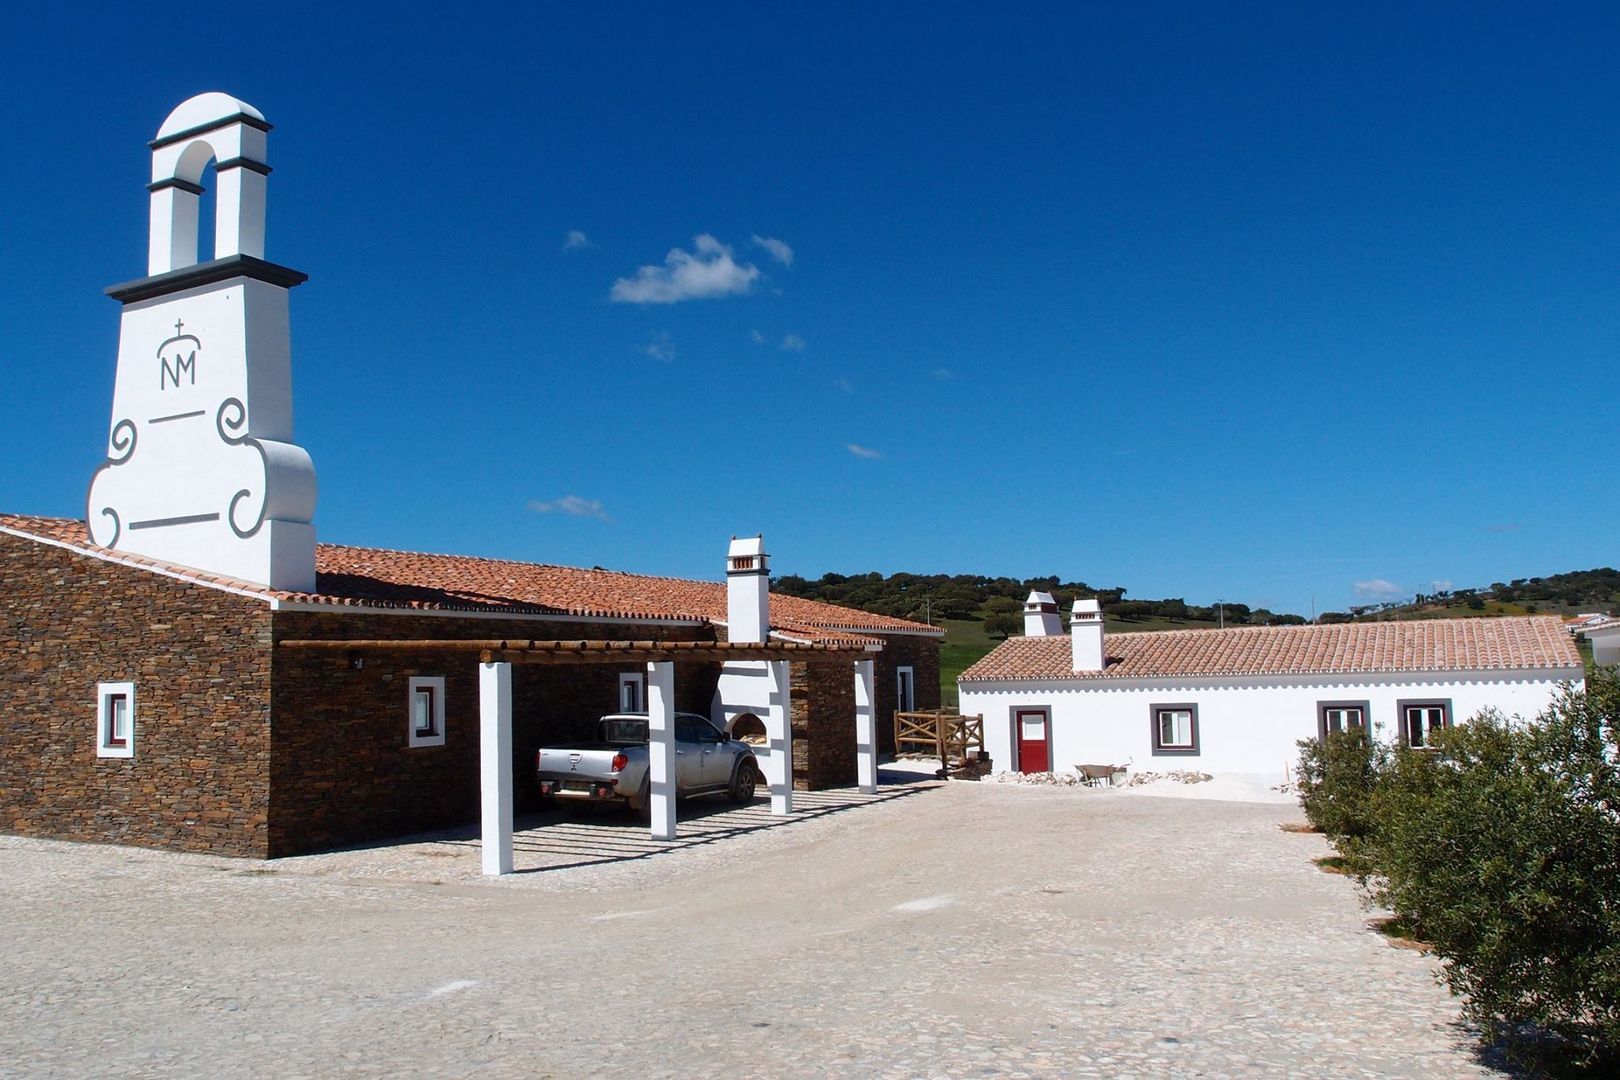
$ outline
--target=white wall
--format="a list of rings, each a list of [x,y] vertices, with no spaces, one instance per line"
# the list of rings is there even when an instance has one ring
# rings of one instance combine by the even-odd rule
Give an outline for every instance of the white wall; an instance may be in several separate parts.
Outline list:
[[[1620,664],[1620,626],[1603,631],[1585,634],[1593,647],[1593,659],[1595,664],[1606,666]]]
[[[315,536],[312,522],[318,489],[310,456],[293,442],[288,289],[247,278],[235,278],[128,305],[123,309],[107,461],[92,478],[85,515],[94,543],[277,588],[311,592],[315,586]]]
[[[1387,743],[1397,739],[1397,701],[1409,699],[1451,699],[1453,723],[1464,722],[1490,706],[1509,716],[1533,717],[1545,708],[1564,679],[1581,680],[1579,670],[1565,670],[1347,677],[1341,676],[1258,678],[1131,680],[1101,679],[959,685],[961,714],[984,716],[987,749],[997,772],[1015,770],[1013,708],[1050,707],[1052,770],[1067,772],[1076,764],[1128,764],[1132,771],[1188,769],[1210,772],[1270,773],[1282,778],[1296,760],[1298,739],[1316,737],[1320,701],[1367,701],[1373,732]],[[1198,754],[1154,755],[1151,733],[1151,706],[1184,703],[1198,705]]]

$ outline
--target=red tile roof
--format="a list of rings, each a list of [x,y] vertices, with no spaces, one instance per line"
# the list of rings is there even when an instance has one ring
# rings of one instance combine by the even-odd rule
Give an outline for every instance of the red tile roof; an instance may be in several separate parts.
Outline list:
[[[1036,679],[1106,679],[1525,669],[1580,668],[1583,660],[1556,616],[1515,617],[1356,623],[1317,626],[1263,627],[1112,634],[1105,637],[1106,666],[1103,672],[1073,672],[1071,636],[1012,637],[967,669],[960,678],[964,682]]]
[[[725,623],[727,616],[726,585],[719,583],[493,559],[317,544],[317,590],[313,594],[274,590],[135,555],[98,548],[90,542],[83,524],[77,520],[0,514],[0,528],[215,586],[297,604],[451,611],[480,615],[533,614],[599,618],[646,619]],[[814,641],[863,640],[872,633],[941,634],[937,628],[812,600],[773,594],[770,602],[773,631]]]

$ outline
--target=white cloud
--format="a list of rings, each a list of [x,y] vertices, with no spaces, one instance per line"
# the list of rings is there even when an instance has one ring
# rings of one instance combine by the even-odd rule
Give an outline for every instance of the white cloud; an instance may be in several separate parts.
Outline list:
[[[794,251],[788,244],[778,239],[754,234],[751,238],[753,244],[765,250],[772,259],[785,266],[791,266],[794,260]]]
[[[677,351],[670,336],[666,331],[654,335],[652,339],[642,350],[644,355],[664,363],[671,363],[676,359]]]
[[[1370,600],[1389,600],[1405,596],[1408,592],[1403,588],[1385,579],[1374,579],[1354,582],[1353,588],[1356,598]]]
[[[549,501],[531,500],[528,504],[528,509],[541,513],[559,513],[569,516],[591,518],[605,522],[613,521],[600,501],[587,499],[571,494],[561,498]]]
[[[957,378],[953,370],[947,367],[940,367],[932,370],[930,375],[937,380],[946,381],[953,381]]]
[[[808,345],[801,336],[795,333],[788,333],[783,339],[780,348],[785,351],[803,351]]]
[[[565,251],[587,248],[593,246],[585,233],[577,229],[571,229],[566,234],[561,249]]]
[[[765,335],[757,329],[752,329],[749,335],[751,341],[757,345],[762,345],[766,343]]]
[[[834,385],[839,389],[845,393],[853,393],[855,388],[852,382],[848,378],[840,377],[834,380]]]
[[[707,233],[694,237],[694,249],[691,253],[677,247],[668,253],[663,266],[646,265],[639,267],[634,276],[616,280],[609,294],[613,302],[671,304],[692,299],[715,298],[748,292],[761,273],[754,265],[736,263],[732,249]]]
[[[845,447],[851,454],[859,458],[866,459],[878,459],[882,457],[881,452],[854,443],[850,443]]]

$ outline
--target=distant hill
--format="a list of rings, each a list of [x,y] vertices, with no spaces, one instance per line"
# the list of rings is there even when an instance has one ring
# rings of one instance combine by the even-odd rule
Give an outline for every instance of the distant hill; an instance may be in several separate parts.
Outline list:
[[[1165,620],[1175,623],[1210,623],[1270,625],[1307,622],[1303,616],[1254,608],[1237,602],[1213,606],[1190,605],[1178,597],[1155,600],[1125,599],[1125,587],[1096,587],[1083,582],[1065,582],[1054,576],[1028,579],[974,575],[922,575],[903,573],[884,575],[875,572],[855,575],[827,574],[813,581],[794,574],[773,578],[772,590],[790,595],[831,602],[891,616],[938,623],[949,620],[985,619],[997,615],[1017,615],[1031,590],[1051,593],[1063,611],[1067,611],[1075,598],[1090,597],[1101,599],[1106,614],[1124,620]],[[1021,616],[1014,619],[1019,629],[1022,625]]]
[[[1051,592],[1064,612],[1080,597],[1098,597],[1111,621],[1151,629],[1198,625],[1285,625],[1306,623],[1305,616],[1231,602],[1208,606],[1187,604],[1182,598],[1127,599],[1125,587],[1100,587],[1048,577],[1025,579],[971,575],[868,574],[825,574],[814,581],[795,574],[776,577],[771,585],[777,592],[840,604],[880,614],[931,622],[984,620],[992,637],[1020,631],[1022,602],[1031,591]],[[1536,613],[1561,614],[1620,610],[1620,570],[1598,568],[1415,595],[1413,599],[1352,606],[1344,611],[1321,613],[1318,622]]]
[[[1333,622],[1386,619],[1401,619],[1538,614],[1570,615],[1591,612],[1612,613],[1620,609],[1620,571],[1606,567],[1496,583],[1485,587],[1444,590],[1429,594],[1417,594],[1412,600],[1355,606],[1344,612],[1324,612],[1320,620]]]

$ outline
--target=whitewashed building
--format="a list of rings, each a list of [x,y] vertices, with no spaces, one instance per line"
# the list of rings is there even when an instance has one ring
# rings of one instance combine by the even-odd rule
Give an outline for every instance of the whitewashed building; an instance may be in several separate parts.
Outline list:
[[[1529,718],[1545,708],[1562,684],[1583,682],[1583,664],[1573,641],[1555,617],[1488,618],[1134,633],[1106,636],[1097,600],[1075,601],[1070,632],[1064,633],[1053,597],[1032,592],[1025,608],[1026,634],[1009,639],[965,671],[958,681],[961,713],[984,717],[986,748],[997,771],[1065,772],[1080,764],[1127,765],[1134,771],[1172,769],[1282,775],[1292,770],[1299,740],[1350,727],[1367,727],[1383,741],[1423,745],[1434,730],[1467,720],[1486,708]]]
[[[1604,617],[1601,622],[1588,624],[1582,627],[1580,632],[1592,644],[1594,664],[1608,666],[1620,664],[1620,618]]]

